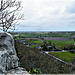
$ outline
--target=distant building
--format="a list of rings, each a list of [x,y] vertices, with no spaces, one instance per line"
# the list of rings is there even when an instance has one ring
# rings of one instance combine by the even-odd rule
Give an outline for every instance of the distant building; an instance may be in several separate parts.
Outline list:
[[[23,44],[25,44],[25,41],[21,40],[18,41],[21,42]]]
[[[39,46],[35,47],[38,49],[41,49],[41,47]]]
[[[28,45],[30,44],[26,45],[26,47],[31,47]]]
[[[52,49],[52,46],[48,46],[47,45],[48,49]]]

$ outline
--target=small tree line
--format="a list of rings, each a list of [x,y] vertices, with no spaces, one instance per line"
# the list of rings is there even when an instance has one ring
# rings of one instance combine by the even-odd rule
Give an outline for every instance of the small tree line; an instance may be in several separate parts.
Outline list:
[[[55,44],[54,42],[53,44],[51,40],[47,41],[49,42],[45,41],[44,42],[43,46],[42,44],[43,50],[44,51],[49,51],[55,49],[56,49]],[[48,47],[49,45],[49,49]]]

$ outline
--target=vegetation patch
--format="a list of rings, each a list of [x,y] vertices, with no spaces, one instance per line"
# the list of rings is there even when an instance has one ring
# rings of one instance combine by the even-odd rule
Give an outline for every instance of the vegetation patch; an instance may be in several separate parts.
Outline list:
[[[75,69],[71,66],[64,64],[56,60],[52,59],[53,58],[48,55],[44,53],[40,53],[37,49],[27,47],[24,45],[18,42],[15,42],[15,45],[18,56],[19,57],[20,65],[26,69],[29,73],[35,73],[39,74],[37,73],[41,74],[39,73],[46,74],[59,74],[57,73],[61,74],[60,73],[64,74],[64,73],[68,74],[69,73],[73,73]]]
[[[75,61],[75,53],[67,52],[52,52],[49,54],[51,54],[56,57],[66,62],[70,62],[68,63]]]

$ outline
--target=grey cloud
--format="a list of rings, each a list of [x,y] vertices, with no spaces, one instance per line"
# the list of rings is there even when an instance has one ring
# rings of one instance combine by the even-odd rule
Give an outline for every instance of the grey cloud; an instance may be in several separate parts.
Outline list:
[[[62,31],[66,30],[64,31],[68,30],[66,31],[71,30],[75,30],[75,21],[74,23],[75,19],[75,1],[74,1],[71,3],[69,2],[71,4],[67,6],[68,3],[68,1],[64,2],[66,1],[61,2],[63,1],[57,2],[59,1],[54,2],[56,1],[52,2],[53,1],[49,2],[49,0],[45,0],[45,2],[42,2],[42,0],[38,1],[39,0],[33,0],[35,1],[31,0],[33,1],[27,0],[25,1],[26,5],[25,3],[24,6],[25,4],[23,13],[25,13],[25,20],[21,22],[19,26],[16,28],[19,28],[19,30],[24,31],[61,31],[62,29]],[[32,2],[36,1],[35,2],[35,3]]]
[[[74,1],[66,8],[66,12],[69,13],[75,13],[75,1]]]

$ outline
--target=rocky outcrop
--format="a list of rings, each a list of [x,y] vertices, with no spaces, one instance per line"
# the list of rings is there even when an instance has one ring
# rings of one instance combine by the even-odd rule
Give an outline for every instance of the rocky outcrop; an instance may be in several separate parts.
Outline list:
[[[13,68],[19,67],[18,66],[18,58],[16,54],[16,51],[14,47],[14,41],[12,36],[8,33],[0,33],[0,73],[4,73]]]
[[[24,68],[20,67],[17,67],[19,68],[9,70],[5,75],[19,75],[17,74],[22,75],[32,75],[28,73]]]

